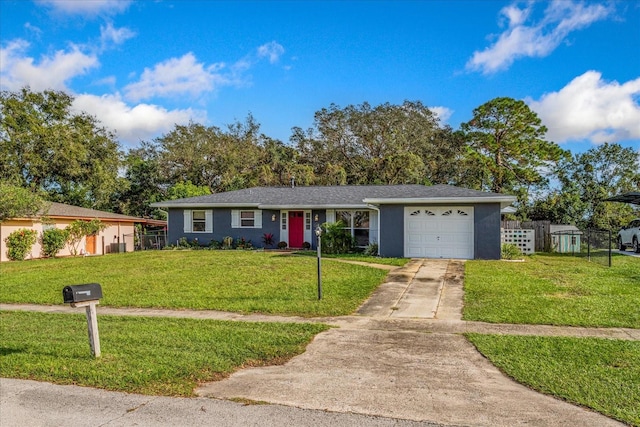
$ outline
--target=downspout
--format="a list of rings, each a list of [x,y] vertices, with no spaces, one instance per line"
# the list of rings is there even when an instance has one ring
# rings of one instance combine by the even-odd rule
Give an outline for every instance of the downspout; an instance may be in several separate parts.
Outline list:
[[[369,204],[367,204],[367,207],[376,211],[377,211],[378,215],[377,222],[377,230],[378,250],[378,256],[380,256],[381,239],[379,238],[381,237],[380,232],[380,222],[381,216],[379,207]]]

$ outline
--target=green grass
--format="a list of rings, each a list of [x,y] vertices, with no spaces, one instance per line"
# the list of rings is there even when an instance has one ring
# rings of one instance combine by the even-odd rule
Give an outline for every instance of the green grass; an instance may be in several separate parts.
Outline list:
[[[465,266],[465,284],[464,319],[497,323],[538,324],[566,325],[592,327],[619,327],[640,328],[640,259],[616,255],[611,269],[582,259],[559,255],[537,254],[528,258],[522,264],[497,261],[468,261]]]
[[[536,390],[595,410],[606,415],[632,425],[640,426],[640,342],[589,338],[533,337],[468,334],[467,338],[496,366],[515,380]]]
[[[371,256],[367,256],[360,254],[322,254],[322,258],[335,259],[341,259],[368,263],[402,267],[411,259],[408,258],[392,258]],[[317,258],[317,252],[313,251],[297,251],[293,254]]]
[[[188,309],[211,309],[244,313],[263,313],[306,316],[327,316],[351,314],[385,278],[386,271],[368,267],[335,262],[323,263],[323,300],[317,301],[317,277],[316,260],[311,258],[252,251],[145,251],[141,252],[95,257],[56,259],[3,263],[0,278],[0,302],[8,303],[62,304],[62,287],[71,284],[96,282],[101,284],[104,297],[100,304],[116,307],[134,307]]]
[[[50,314],[7,311],[0,313],[0,376],[53,382],[59,384],[73,384],[111,390],[154,395],[191,396],[198,383],[220,379],[242,367],[279,364],[302,352],[316,334],[327,329],[327,325],[309,324],[255,323],[186,319],[98,316],[102,357],[95,359],[90,355],[85,315]]]

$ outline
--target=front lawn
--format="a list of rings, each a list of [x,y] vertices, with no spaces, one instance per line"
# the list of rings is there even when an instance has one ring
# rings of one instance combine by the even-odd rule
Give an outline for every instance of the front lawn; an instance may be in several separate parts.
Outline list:
[[[497,323],[544,324],[595,327],[619,327],[640,328],[640,260],[632,257],[615,256],[612,268],[589,262],[584,259],[560,255],[538,254],[526,258],[526,262],[516,263],[497,261],[468,261],[465,266],[465,280],[464,319]]]
[[[101,283],[104,297],[100,304],[116,307],[134,307],[188,309],[207,309],[246,313],[263,313],[306,316],[330,316],[351,314],[385,278],[387,271],[368,267],[335,262],[322,263],[323,300],[317,301],[317,272],[315,259],[275,253],[251,251],[146,251],[95,257],[53,259],[3,263],[0,278],[0,303],[62,304],[62,290],[65,285],[94,282]]]
[[[611,417],[636,426],[640,426],[640,342],[632,341],[584,338],[545,337],[491,335],[467,334],[467,338],[495,365],[515,380],[536,390],[577,404],[586,406]]]
[[[7,311],[0,313],[0,376],[52,382],[58,384],[72,384],[133,393],[174,396],[192,396],[197,383],[218,380],[243,367],[279,364],[302,352],[315,335],[327,329],[327,325],[292,323],[257,323],[186,319],[103,316],[98,317],[102,357],[95,359],[90,355],[85,315],[52,314]]]

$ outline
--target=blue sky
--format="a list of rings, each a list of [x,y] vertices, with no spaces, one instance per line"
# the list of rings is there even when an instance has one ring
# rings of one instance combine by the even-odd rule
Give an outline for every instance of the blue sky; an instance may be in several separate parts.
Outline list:
[[[190,121],[223,127],[252,113],[266,135],[288,142],[293,125],[306,128],[312,125],[314,112],[333,103],[343,107],[350,104],[419,101],[435,110],[444,122],[455,128],[472,117],[473,109],[496,97],[507,96],[526,101],[549,129],[547,138],[576,153],[609,140],[640,151],[640,1],[459,1],[258,1],[170,1],[84,0],[52,1],[0,0],[0,88],[13,91],[28,84],[33,90],[56,89],[75,95],[75,107],[96,116],[103,125],[115,131],[124,148],[137,146],[141,140],[150,140]]]

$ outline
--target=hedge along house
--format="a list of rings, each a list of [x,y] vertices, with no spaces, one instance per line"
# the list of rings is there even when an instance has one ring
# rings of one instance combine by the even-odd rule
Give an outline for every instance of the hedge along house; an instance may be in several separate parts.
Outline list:
[[[0,261],[8,261],[6,239],[11,233],[17,230],[25,228],[38,231],[38,239],[25,259],[42,258],[42,248],[40,239],[44,230],[51,228],[63,229],[76,220],[83,220],[90,221],[97,218],[107,227],[95,235],[85,236],[79,244],[80,253],[88,255],[100,255],[112,252],[134,252],[134,225],[138,223],[152,225],[166,225],[166,221],[151,220],[85,208],[52,202],[47,204],[48,210],[35,217],[18,218],[10,219],[0,223]],[[59,252],[57,256],[66,256],[71,255],[68,245]]]
[[[168,210],[168,243],[176,244],[180,238],[197,241],[204,246],[214,240],[220,241],[226,237],[249,240],[257,247],[262,247],[264,234],[273,234],[275,242],[283,241],[291,248],[303,248],[307,242],[316,248],[315,228],[320,224],[342,220],[360,247],[377,242],[380,256],[388,257],[418,257],[474,259],[500,259],[501,247],[500,227],[501,210],[516,200],[513,196],[483,192],[446,185],[425,186],[419,185],[372,185],[354,186],[277,187],[259,187],[202,196],[155,203],[151,206]]]

